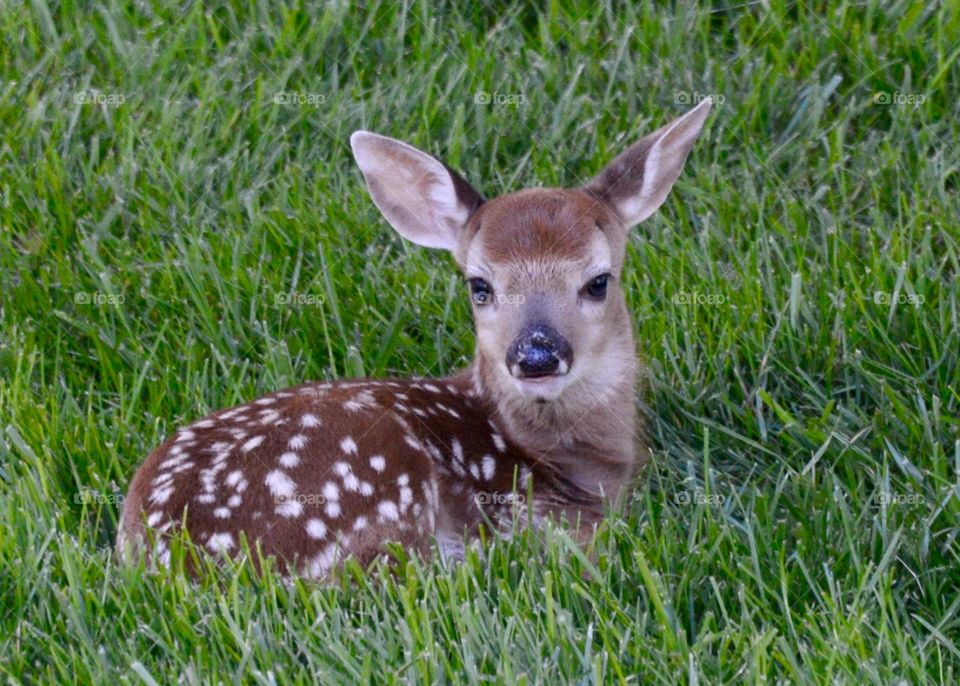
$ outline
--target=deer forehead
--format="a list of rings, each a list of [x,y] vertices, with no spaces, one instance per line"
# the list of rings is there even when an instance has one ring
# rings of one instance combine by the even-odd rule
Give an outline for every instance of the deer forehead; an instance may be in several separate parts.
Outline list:
[[[623,246],[619,221],[601,202],[581,191],[550,189],[534,189],[499,197],[483,206],[471,221],[463,262],[467,275],[492,277],[497,273],[507,273],[517,282],[530,281],[542,284],[587,278],[619,266],[622,261]]]

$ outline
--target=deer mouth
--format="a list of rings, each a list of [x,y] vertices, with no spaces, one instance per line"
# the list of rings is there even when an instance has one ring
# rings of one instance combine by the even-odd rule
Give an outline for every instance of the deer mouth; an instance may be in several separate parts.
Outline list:
[[[570,367],[569,363],[564,360],[556,360],[555,365],[548,368],[526,368],[521,364],[514,364],[509,367],[509,371],[512,376],[519,381],[529,382],[534,384],[564,377],[568,374]]]
[[[555,372],[547,373],[524,374],[519,368],[510,370],[514,385],[521,395],[542,401],[556,399],[567,385],[568,379],[569,366],[564,361]]]

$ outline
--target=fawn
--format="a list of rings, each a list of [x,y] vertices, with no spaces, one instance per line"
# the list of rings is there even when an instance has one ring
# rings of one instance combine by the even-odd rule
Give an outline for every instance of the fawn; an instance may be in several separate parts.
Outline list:
[[[163,563],[169,561],[169,536],[184,526],[194,542],[212,552],[236,556],[244,540],[295,573],[322,578],[349,555],[365,564],[384,554],[386,541],[426,555],[436,541],[442,555],[461,556],[465,540],[485,525],[500,533],[554,519],[576,524],[579,539],[603,519],[605,506],[617,504],[646,455],[636,412],[637,360],[631,321],[620,284],[628,229],[647,218],[663,203],[708,115],[712,102],[707,101],[633,144],[586,185],[575,189],[527,189],[488,201],[445,164],[405,143],[369,132],[356,131],[349,141],[374,203],[397,232],[417,244],[450,251],[468,282],[476,330],[476,358],[469,367],[448,378],[367,380],[308,384],[271,393],[249,403],[214,413],[179,430],[149,456],[133,478],[124,506],[117,545],[122,556],[141,551]]]

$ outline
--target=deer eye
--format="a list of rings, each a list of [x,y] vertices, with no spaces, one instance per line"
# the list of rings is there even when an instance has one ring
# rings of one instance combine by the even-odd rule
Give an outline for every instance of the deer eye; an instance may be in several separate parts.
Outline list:
[[[607,274],[602,274],[591,280],[585,287],[586,294],[591,298],[597,300],[601,300],[605,299],[607,292],[608,281],[611,275]]]
[[[484,279],[478,278],[471,278],[469,282],[472,300],[476,305],[480,306],[488,304],[492,298],[492,290],[489,285]]]

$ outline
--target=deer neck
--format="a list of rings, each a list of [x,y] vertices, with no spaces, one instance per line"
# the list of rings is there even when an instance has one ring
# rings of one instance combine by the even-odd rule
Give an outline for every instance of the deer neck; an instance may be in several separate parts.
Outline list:
[[[539,463],[558,472],[588,494],[615,502],[636,471],[638,450],[644,450],[637,436],[636,383],[639,364],[635,352],[632,336],[628,334],[625,339],[612,341],[603,366],[597,373],[573,382],[555,401],[540,401],[521,395],[480,355],[469,368],[475,390],[490,406],[509,438]]]

